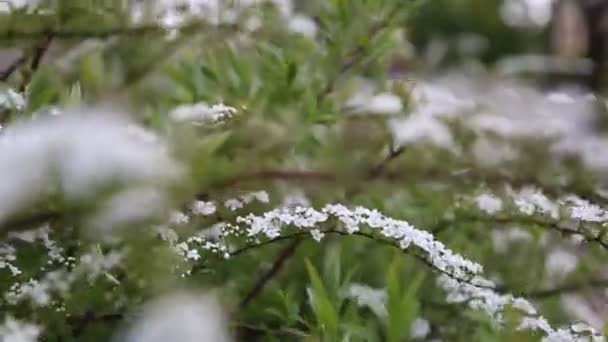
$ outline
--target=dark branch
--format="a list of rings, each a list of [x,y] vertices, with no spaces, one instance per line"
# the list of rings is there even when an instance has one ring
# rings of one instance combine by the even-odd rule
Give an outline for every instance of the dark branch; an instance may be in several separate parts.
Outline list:
[[[241,309],[248,305],[255,297],[260,294],[265,286],[273,277],[277,275],[284,265],[288,259],[294,255],[296,250],[299,245],[303,240],[298,238],[296,238],[283,250],[280,252],[273,263],[271,268],[261,276],[255,284],[251,291],[247,294],[240,304]]]
[[[44,39],[44,41],[35,47],[28,71],[24,75],[24,77],[18,89],[20,92],[24,92],[29,84],[33,75],[38,69],[41,63],[44,56],[48,50],[53,38],[53,34],[48,34]]]
[[[7,81],[10,76],[23,64],[28,60],[25,56],[22,56],[18,58],[12,63],[4,70],[0,73],[0,81],[4,82]]]
[[[550,289],[535,290],[528,292],[522,292],[518,295],[529,298],[538,299],[543,299],[556,296],[563,294],[577,292],[587,289],[606,288],[608,287],[608,280],[600,279],[592,279],[590,280],[582,281],[563,285]]]
[[[116,36],[137,37],[149,35],[164,35],[171,31],[190,31],[200,29],[216,30],[231,29],[238,28],[233,24],[226,24],[212,25],[205,22],[197,21],[182,25],[172,26],[150,25],[146,25],[127,27],[112,27],[95,30],[66,30],[50,28],[44,30],[34,31],[21,31],[9,30],[0,32],[0,41],[5,40],[36,40],[46,37],[51,36],[57,39],[67,39],[108,38]]]

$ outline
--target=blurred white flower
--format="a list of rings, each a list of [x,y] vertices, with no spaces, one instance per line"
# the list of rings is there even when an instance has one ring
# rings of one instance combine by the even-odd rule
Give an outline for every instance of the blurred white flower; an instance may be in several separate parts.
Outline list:
[[[430,326],[429,322],[425,319],[419,317],[415,319],[410,328],[410,336],[415,339],[422,339],[426,337],[430,332]]]
[[[40,328],[36,325],[19,321],[10,316],[5,318],[4,323],[0,325],[0,341],[5,342],[34,342],[38,341],[38,337],[40,334]]]
[[[90,218],[89,222],[94,229],[94,233],[110,234],[116,232],[116,228],[129,224],[143,223],[154,218],[158,218],[165,210],[168,204],[163,193],[156,189],[151,187],[144,187],[125,190],[114,195],[102,205],[100,209]]]
[[[319,242],[324,238],[325,234],[326,233],[324,233],[318,229],[313,229],[309,231],[312,237],[315,241]]]
[[[169,222],[172,224],[177,225],[181,225],[188,224],[190,220],[190,219],[187,215],[180,211],[175,210],[177,211],[172,211],[170,214]]]
[[[191,122],[198,125],[217,123],[220,123],[232,117],[237,111],[235,108],[227,106],[221,103],[210,106],[204,102],[200,102],[193,104],[185,104],[175,107],[169,114],[172,119],[176,121],[184,121]]]
[[[317,32],[317,28],[316,24],[310,17],[300,14],[296,14],[288,19],[288,23],[287,26],[289,31],[295,33],[311,38],[315,37]]]
[[[153,301],[144,306],[141,316],[128,330],[124,335],[117,338],[116,342],[165,342],[169,341],[190,342],[199,342],[203,341],[216,342],[226,342],[233,341],[230,337],[222,308],[216,298],[210,295],[202,295],[194,293],[183,292],[169,295]]]
[[[56,185],[68,200],[77,200],[85,198],[94,198],[98,190],[112,183],[140,187],[145,186],[160,195],[162,187],[180,176],[180,167],[168,154],[166,146],[160,141],[151,141],[132,133],[134,125],[124,116],[98,109],[82,109],[83,113],[71,113],[53,117],[45,117],[25,122],[18,122],[5,129],[0,137],[0,176],[4,180],[0,185],[0,222],[43,196],[49,187]]]
[[[9,110],[13,109],[18,110],[22,110],[25,106],[25,100],[23,95],[10,88],[5,89],[0,89],[0,110],[7,109]],[[1,0],[0,2],[0,9],[1,7]]]
[[[553,279],[559,280],[564,278],[570,273],[575,270],[578,264],[578,256],[571,252],[560,248],[561,249],[556,249],[550,252],[545,262],[545,269],[549,277]]]
[[[403,105],[400,97],[394,94],[390,93],[382,93],[374,96],[370,98],[366,106],[366,110],[372,113],[383,114],[395,114],[401,112],[403,109]]]
[[[387,314],[385,304],[387,295],[385,289],[379,289],[373,288],[363,284],[354,283],[350,285],[348,292],[348,297],[354,299],[359,307],[367,307],[371,309],[378,317],[385,317]]]
[[[194,201],[190,206],[190,208],[194,215],[198,215],[207,216],[211,215],[216,212],[217,208],[214,202],[198,201]]]
[[[389,120],[389,126],[396,143],[399,145],[404,145],[421,142],[430,143],[448,149],[452,149],[454,145],[452,134],[448,127],[442,122],[436,118],[419,114],[415,114],[409,117]]]
[[[479,209],[491,215],[494,214],[502,209],[502,200],[499,198],[491,194],[484,193],[477,196],[475,200]]]

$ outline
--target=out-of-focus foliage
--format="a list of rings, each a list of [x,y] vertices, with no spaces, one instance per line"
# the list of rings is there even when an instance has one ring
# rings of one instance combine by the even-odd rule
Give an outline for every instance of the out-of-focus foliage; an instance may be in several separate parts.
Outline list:
[[[245,341],[540,341],[547,333],[520,329],[524,318],[536,317],[507,299],[509,294],[528,299],[555,328],[564,326],[569,333],[587,334],[576,322],[585,322],[605,332],[608,278],[606,260],[608,140],[593,126],[605,104],[601,94],[561,91],[546,93],[500,73],[500,64],[507,55],[544,52],[544,29],[506,26],[499,0],[157,1],[42,1],[32,2],[10,1],[0,12],[0,176],[7,185],[0,186],[0,235],[0,341],[138,341],[152,334],[190,337],[198,333]],[[492,281],[501,301],[489,309],[438,281],[438,275],[454,275],[435,262],[450,254],[443,251],[434,260],[418,240],[373,226],[374,221],[363,214],[357,235],[339,213],[320,219],[328,211],[296,211],[307,207],[323,208],[328,202],[369,208],[433,234],[448,249],[484,266],[485,281]],[[158,306],[144,304],[171,291],[214,293],[222,305],[205,296],[179,295],[166,299],[167,321],[160,319]],[[97,131],[87,119],[103,113],[122,118],[101,123]],[[258,227],[245,220],[248,214],[260,215]],[[267,223],[275,207],[286,211]],[[472,273],[455,279],[474,281]],[[280,225],[277,237],[267,231]],[[422,232],[407,230],[424,241]]]

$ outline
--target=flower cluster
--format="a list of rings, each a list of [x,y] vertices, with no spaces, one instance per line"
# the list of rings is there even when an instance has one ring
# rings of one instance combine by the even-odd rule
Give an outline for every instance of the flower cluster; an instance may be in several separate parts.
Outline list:
[[[193,104],[186,104],[180,105],[171,110],[169,114],[172,119],[176,121],[181,121],[190,122],[196,125],[215,124],[224,122],[232,117],[238,111],[234,108],[221,103],[210,106],[204,102],[200,102]]]

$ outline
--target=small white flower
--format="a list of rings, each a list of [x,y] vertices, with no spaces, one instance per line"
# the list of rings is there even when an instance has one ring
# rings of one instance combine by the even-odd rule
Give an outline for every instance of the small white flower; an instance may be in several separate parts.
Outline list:
[[[324,238],[325,234],[318,229],[313,229],[309,231],[311,232],[310,233],[312,237],[312,238],[318,242],[319,242]]]
[[[196,202],[192,203],[190,208],[195,215],[209,216],[215,213],[217,209],[215,203],[210,201],[209,202],[203,201],[194,201]]]
[[[395,114],[401,112],[403,109],[403,104],[401,98],[391,93],[382,93],[371,97],[371,98],[366,106],[367,111],[377,114]]]
[[[0,109],[11,109],[22,110],[25,106],[25,101],[24,96],[14,90],[9,88],[10,89],[6,89],[0,90]]]
[[[190,342],[206,341],[221,342],[231,341],[222,309],[217,299],[209,295],[203,295],[191,293],[177,293],[156,300],[144,306],[143,313],[126,334],[124,342],[165,342],[169,341]]]
[[[176,121],[188,121],[199,125],[213,123],[220,123],[232,117],[237,111],[234,107],[227,106],[221,103],[210,106],[204,102],[200,102],[193,104],[186,104],[175,107],[170,113],[169,116]]]
[[[230,210],[233,211],[243,208],[243,204],[240,200],[236,199],[229,199],[224,202],[224,206]]]
[[[187,251],[186,256],[187,259],[193,260],[195,261],[200,259],[200,255],[197,249],[191,249]]]
[[[3,342],[34,342],[38,341],[38,337],[40,334],[40,327],[36,325],[19,321],[10,316],[8,316],[0,327],[0,340]]]
[[[317,31],[317,27],[315,22],[309,17],[304,15],[296,14],[289,19],[287,26],[289,31],[293,33],[300,34],[307,37],[312,38],[316,36]]]
[[[477,196],[475,200],[479,209],[487,213],[488,214],[492,215],[496,213],[502,209],[502,200],[494,195],[485,193]]]
[[[546,260],[545,264],[545,268],[547,272],[550,277],[558,278],[562,278],[570,273],[575,270],[578,264],[578,256],[566,250],[562,249],[556,249],[549,254]]]
[[[363,307],[367,307],[371,309],[378,317],[385,317],[387,313],[385,305],[387,295],[385,289],[376,289],[363,284],[352,283],[348,290],[348,296],[356,301],[358,306]]]
[[[176,225],[181,225],[188,224],[190,220],[190,218],[182,212],[180,211],[173,211],[170,216],[169,220],[171,224]]]
[[[430,331],[430,325],[428,321],[422,318],[418,317],[414,321],[411,326],[410,331],[410,335],[412,338],[419,339],[425,338],[429,333]]]

